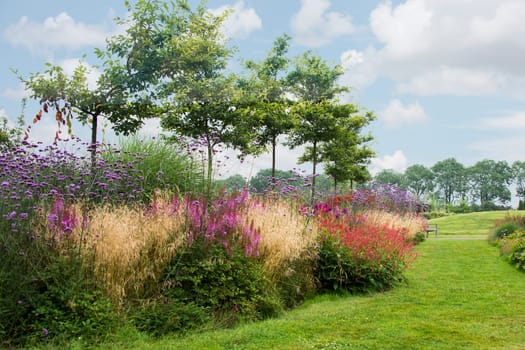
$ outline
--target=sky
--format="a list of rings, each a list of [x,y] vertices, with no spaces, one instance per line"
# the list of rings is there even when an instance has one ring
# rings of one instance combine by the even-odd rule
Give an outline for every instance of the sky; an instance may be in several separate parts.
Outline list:
[[[207,7],[216,15],[229,8],[233,11],[221,30],[237,48],[236,56],[230,61],[230,69],[236,71],[242,67],[241,59],[263,60],[276,38],[285,32],[292,37],[290,52],[291,58],[310,49],[332,65],[341,64],[345,71],[339,83],[350,88],[350,92],[341,98],[342,102],[354,103],[365,111],[372,111],[378,117],[369,128],[374,140],[370,145],[377,153],[370,166],[373,174],[385,168],[403,172],[409,165],[418,164],[429,166],[452,156],[467,167],[483,159],[514,161],[525,160],[525,53],[524,0],[291,0],[208,0]],[[98,73],[94,48],[104,48],[106,38],[122,31],[115,23],[114,18],[127,16],[124,0],[51,0],[0,0],[0,113],[14,122],[22,112],[21,99],[27,95],[12,69],[16,69],[23,76],[44,71],[46,62],[61,65],[66,72],[72,71],[81,58],[91,68],[93,85]],[[247,177],[271,166],[270,155],[265,155],[256,159],[250,158],[242,165],[232,160],[222,172],[223,177],[239,173]],[[43,121],[33,127],[31,138],[51,142],[56,128],[52,119],[44,116]],[[298,167],[296,160],[302,151],[280,147],[277,156],[279,169],[286,170]],[[29,102],[23,111],[29,123],[40,107],[34,102]],[[158,133],[158,121],[152,120],[142,130],[142,134],[153,135]],[[89,139],[88,129],[77,127],[73,130],[82,138]],[[112,131],[108,127],[102,137],[113,141]]]

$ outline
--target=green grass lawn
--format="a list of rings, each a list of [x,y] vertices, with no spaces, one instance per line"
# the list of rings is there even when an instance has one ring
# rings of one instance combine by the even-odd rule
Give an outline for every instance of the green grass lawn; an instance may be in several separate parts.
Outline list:
[[[181,337],[170,337],[159,340],[153,340],[133,332],[119,335],[112,344],[102,345],[99,349],[523,349],[525,345],[525,276],[499,257],[498,250],[482,240],[442,239],[437,238],[424,242],[416,248],[419,256],[406,274],[408,282],[388,292],[365,296],[319,296],[279,318],[241,326],[227,330],[213,330]],[[500,213],[459,215],[436,220],[448,234],[456,234],[451,228],[461,228],[463,233],[486,234]],[[468,231],[464,227],[472,227],[474,231]]]
[[[482,236],[487,237],[489,232],[494,227],[494,222],[505,217],[507,215],[525,215],[525,213],[513,210],[508,211],[502,211],[480,212],[464,214],[457,214],[430,220],[429,223],[438,225],[439,236],[453,235],[456,236]],[[430,233],[430,237],[432,237],[434,233]]]

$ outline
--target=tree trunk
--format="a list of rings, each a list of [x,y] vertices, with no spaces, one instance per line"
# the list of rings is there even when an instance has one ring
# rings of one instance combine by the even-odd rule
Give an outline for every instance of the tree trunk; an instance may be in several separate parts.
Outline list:
[[[93,114],[92,117],[91,139],[91,145],[90,149],[91,157],[91,165],[92,169],[94,169],[96,161],[97,146],[97,140],[98,122],[98,118],[99,114]]]
[[[212,179],[213,165],[213,145],[210,140],[208,140],[207,151],[208,151],[207,172],[207,198],[210,198],[211,194]]]
[[[276,164],[276,150],[277,140],[276,136],[273,136],[272,141],[272,161],[271,188],[272,192],[275,188],[275,184],[276,178],[275,180]]]
[[[312,182],[311,201],[312,205],[314,200],[315,195],[316,177],[317,156],[316,151],[317,151],[316,146],[317,146],[317,142],[313,142],[312,154],[313,156],[313,167]]]

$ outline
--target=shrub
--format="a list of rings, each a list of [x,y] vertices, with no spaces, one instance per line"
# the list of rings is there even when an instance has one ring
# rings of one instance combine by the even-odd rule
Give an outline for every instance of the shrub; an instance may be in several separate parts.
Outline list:
[[[403,272],[416,255],[412,251],[412,243],[407,241],[406,237],[395,229],[388,226],[371,223],[367,223],[364,215],[350,215],[333,211],[327,214],[322,215],[319,219],[320,226],[323,231],[320,242],[320,250],[317,271],[317,278],[322,290],[333,290],[341,289],[353,292],[381,291],[390,288],[403,279]]]
[[[421,206],[417,199],[411,193],[399,188],[394,185],[386,184],[382,184],[368,189],[361,189],[355,190],[344,195],[339,195],[331,197],[326,201],[328,206],[333,207],[345,208],[353,212],[360,212],[370,210],[375,210],[399,213],[410,213],[416,211],[417,208]]]
[[[428,220],[433,219],[454,215],[453,213],[450,213],[442,211],[431,211],[433,212],[428,212],[422,213],[420,214]]]
[[[85,274],[85,266],[77,251],[64,246],[58,247],[55,243],[42,236],[34,238],[19,254],[23,252],[24,258],[19,257],[11,267],[13,271],[10,275],[6,269],[2,269],[3,274],[0,287],[2,292],[0,319],[0,332],[3,345],[18,345],[43,341],[61,341],[74,337],[80,337],[93,341],[100,340],[112,326],[116,324],[118,317],[109,299],[102,294]]]
[[[507,221],[497,226],[492,232],[489,237],[489,242],[493,242],[504,237],[512,234],[520,228],[519,224],[517,222],[513,221]]]
[[[185,332],[194,329],[201,328],[211,321],[207,308],[191,303],[183,303],[166,298],[159,298],[148,301],[142,305],[136,307],[130,312],[130,317],[134,326],[139,330],[155,337],[158,337],[177,332]]]
[[[210,244],[202,236],[194,240],[191,245],[183,249],[179,250],[167,268],[163,281],[164,287],[163,293],[171,300],[185,304],[194,304],[205,309],[209,309],[219,322],[229,325],[236,323],[240,319],[248,319],[255,320],[274,315],[279,311],[268,307],[272,302],[270,297],[266,295],[266,282],[261,266],[254,257],[246,255],[245,250],[238,247],[225,246],[216,242]]]

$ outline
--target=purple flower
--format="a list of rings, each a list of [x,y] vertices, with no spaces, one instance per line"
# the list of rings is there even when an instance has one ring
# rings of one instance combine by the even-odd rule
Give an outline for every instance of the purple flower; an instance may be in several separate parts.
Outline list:
[[[0,185],[5,188],[9,187],[9,185],[10,185],[8,181],[3,181]]]
[[[42,334],[45,336],[47,336],[49,332],[48,329],[44,328],[42,330]]]

